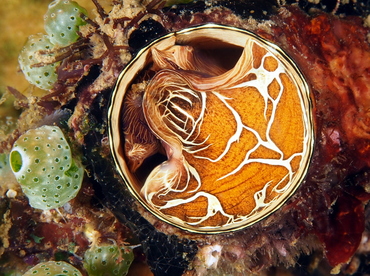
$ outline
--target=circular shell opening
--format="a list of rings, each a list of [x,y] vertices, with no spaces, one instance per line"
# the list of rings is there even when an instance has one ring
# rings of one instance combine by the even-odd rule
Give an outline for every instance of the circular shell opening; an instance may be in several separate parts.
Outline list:
[[[131,193],[145,208],[160,219],[187,231],[208,234],[234,231],[254,224],[278,209],[296,190],[305,177],[313,149],[313,123],[309,89],[303,76],[292,60],[277,46],[250,32],[230,27],[209,24],[166,35],[142,49],[122,72],[112,97],[109,112],[109,132],[111,149],[117,169]]]

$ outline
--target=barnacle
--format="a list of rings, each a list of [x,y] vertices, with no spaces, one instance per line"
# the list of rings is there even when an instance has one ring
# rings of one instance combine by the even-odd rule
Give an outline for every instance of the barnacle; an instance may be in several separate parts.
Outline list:
[[[32,129],[21,135],[15,143],[10,154],[10,164],[13,172],[22,187],[23,191],[27,196],[32,207],[45,210],[57,208],[63,205],[67,202],[75,197],[80,189],[83,177],[83,168],[73,159],[70,147],[59,127],[49,126],[43,126],[36,129]]]
[[[122,276],[126,276],[134,257],[132,249],[126,246],[119,246],[115,244],[100,244],[98,245],[94,245],[87,250],[84,255],[84,266],[89,276],[94,276],[113,275]]]
[[[44,276],[51,275],[70,276],[82,276],[82,274],[76,268],[69,264],[65,262],[61,261],[61,262],[50,261],[48,262],[40,263],[32,268],[26,272],[23,276]]]

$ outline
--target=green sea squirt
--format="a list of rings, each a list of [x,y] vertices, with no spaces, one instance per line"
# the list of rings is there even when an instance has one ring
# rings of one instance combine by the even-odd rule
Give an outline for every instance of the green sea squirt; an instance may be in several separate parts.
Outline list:
[[[79,27],[86,24],[86,21],[80,16],[87,15],[87,11],[76,2],[67,0],[56,0],[49,4],[48,10],[44,16],[44,26],[45,30],[50,37],[50,40],[53,44],[61,46],[67,46],[74,42],[78,40],[79,36],[78,31],[79,31]]]
[[[72,153],[69,145],[63,133],[59,127],[46,125],[36,129],[32,129],[20,136],[13,146],[9,159],[11,168],[24,193],[26,194],[32,207],[44,210],[54,209],[62,206],[76,196],[81,187],[84,171],[83,167],[72,157]]]
[[[108,274],[114,276],[114,275],[123,276],[127,275],[129,269],[134,258],[133,249],[127,246],[119,246],[115,244],[104,244],[102,245],[94,245],[85,252],[84,259],[84,267],[88,273],[89,276],[103,276]]]

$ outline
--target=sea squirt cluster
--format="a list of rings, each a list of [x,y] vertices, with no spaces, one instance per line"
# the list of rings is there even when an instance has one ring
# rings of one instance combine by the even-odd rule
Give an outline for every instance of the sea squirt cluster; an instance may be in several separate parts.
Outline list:
[[[47,35],[40,33],[29,37],[19,56],[19,61],[20,67],[28,81],[32,84],[44,90],[48,90],[52,88],[57,79],[57,67],[61,64],[55,58],[55,54],[51,53],[54,47],[68,46],[74,42],[80,37],[78,33],[79,27],[87,23],[80,17],[86,15],[87,11],[75,2],[67,0],[55,0],[50,4],[47,12],[44,17],[45,21],[44,27]]]

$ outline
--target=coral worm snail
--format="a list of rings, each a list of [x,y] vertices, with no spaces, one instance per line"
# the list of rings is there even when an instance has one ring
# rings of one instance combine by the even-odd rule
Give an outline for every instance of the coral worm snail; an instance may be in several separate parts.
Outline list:
[[[184,230],[200,233],[217,233],[236,230],[253,224],[275,211],[291,196],[305,177],[313,150],[313,129],[309,91],[304,78],[291,59],[276,46],[248,31],[212,24],[206,24],[166,35],[142,49],[121,74],[113,96],[109,112],[111,145],[116,164],[129,189],[145,208],[161,219]]]

